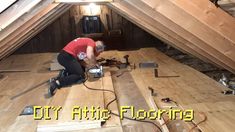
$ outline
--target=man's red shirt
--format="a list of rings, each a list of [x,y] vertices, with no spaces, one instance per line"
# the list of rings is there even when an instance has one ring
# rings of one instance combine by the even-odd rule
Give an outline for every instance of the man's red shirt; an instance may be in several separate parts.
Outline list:
[[[95,47],[96,47],[95,41],[91,40],[93,39],[87,38],[79,38],[75,39],[67,44],[63,49],[63,50],[72,55],[76,58],[78,57],[78,59],[83,60],[84,54],[86,59],[87,53],[86,54],[87,46],[90,46],[94,48],[94,52],[96,53],[93,53],[97,56],[98,55],[95,51]]]

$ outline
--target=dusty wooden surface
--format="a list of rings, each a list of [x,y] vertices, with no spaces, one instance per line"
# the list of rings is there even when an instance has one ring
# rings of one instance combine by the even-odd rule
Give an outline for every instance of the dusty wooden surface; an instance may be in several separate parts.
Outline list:
[[[168,106],[174,106],[174,103],[164,103],[160,100],[165,97],[169,97],[179,104],[178,109],[192,109],[196,112],[194,122],[196,123],[202,120],[203,116],[198,113],[203,111],[207,117],[207,121],[199,125],[200,129],[205,132],[214,131],[232,131],[234,127],[233,123],[235,119],[232,115],[235,115],[235,96],[224,96],[220,91],[226,89],[212,79],[201,73],[168,57],[154,48],[144,48],[139,50],[127,51],[107,51],[100,55],[108,59],[115,57],[120,60],[124,61],[122,57],[127,54],[130,55],[130,60],[131,64],[135,63],[137,68],[130,72],[126,72],[120,77],[115,76],[121,72],[114,68],[106,68],[106,71],[111,71],[113,74],[106,73],[104,78],[100,80],[92,82],[88,82],[88,85],[96,87],[98,86],[109,89],[114,89],[118,95],[117,108],[114,103],[110,107],[113,111],[118,112],[119,105],[133,105],[137,108],[149,109],[148,94],[148,86],[152,87],[157,94],[155,101],[160,108],[164,109]],[[49,66],[53,59],[54,54],[45,54],[16,55],[8,58],[0,63],[1,69],[13,70],[14,68],[21,69],[27,69],[31,72],[8,73],[4,73],[4,78],[0,82],[0,117],[0,131],[14,131],[16,127],[20,130],[31,131],[36,130],[38,123],[30,117],[18,116],[25,106],[30,105],[57,105],[66,106],[68,109],[74,105],[93,104],[90,102],[103,106],[113,98],[111,93],[97,93],[92,91],[88,91],[83,86],[78,85],[58,90],[55,96],[49,99],[45,97],[48,86],[47,84],[43,85],[24,95],[12,100],[10,98],[35,85],[57,75],[57,72],[49,72]],[[121,120],[114,116],[100,129],[93,129],[84,131],[125,131],[129,132],[142,131],[152,131],[157,130],[150,124],[142,123],[126,120]],[[187,123],[180,120],[170,120],[166,123],[171,132],[172,131],[180,132],[184,130],[187,131],[193,127],[192,123]],[[166,76],[173,76],[177,75],[180,77],[162,78],[155,78],[153,68],[143,69],[138,68],[138,63],[144,61],[155,61],[159,66],[159,75]],[[63,114],[61,119],[68,119],[67,114]],[[163,119],[168,120],[165,114]],[[62,113],[67,113],[66,108]],[[30,127],[26,127],[30,124]]]

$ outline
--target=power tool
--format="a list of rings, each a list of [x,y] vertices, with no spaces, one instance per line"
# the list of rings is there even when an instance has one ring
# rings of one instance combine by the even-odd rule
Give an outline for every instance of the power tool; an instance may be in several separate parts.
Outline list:
[[[128,67],[130,65],[129,60],[129,55],[125,55],[123,58],[125,59],[125,63],[121,63],[117,66],[119,69],[123,69]]]
[[[103,77],[103,67],[101,66],[97,66],[99,67],[95,66],[97,67],[92,68],[91,67],[88,71],[90,77],[95,78],[99,78]]]

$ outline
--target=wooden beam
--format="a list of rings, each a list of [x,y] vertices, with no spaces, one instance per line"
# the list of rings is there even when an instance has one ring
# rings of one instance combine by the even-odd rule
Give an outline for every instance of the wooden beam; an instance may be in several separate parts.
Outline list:
[[[41,0],[22,0],[18,2],[13,6],[11,7],[6,11],[4,12],[3,13],[0,18],[0,31],[1,31],[12,23],[24,14],[26,13],[40,2]]]
[[[45,27],[51,23],[62,14],[68,10],[71,6],[72,5],[65,5],[58,7],[54,9],[44,17],[38,21],[28,28],[26,28],[26,31],[19,35],[21,36],[20,38],[16,38],[15,43],[8,47],[8,50],[5,50],[5,53],[4,51],[3,56],[0,55],[1,58],[6,57],[9,55],[21,46],[26,42],[36,35],[38,33],[44,29]],[[25,33],[27,34],[22,34]]]
[[[8,36],[13,33],[25,23],[31,19],[41,11],[46,8],[46,7],[52,3],[52,1],[50,0],[44,0],[41,2],[36,6],[29,12],[25,14],[12,23],[11,26],[7,27],[3,30],[0,33],[0,42]]]
[[[25,42],[35,35],[43,29],[50,23],[63,13],[69,9],[72,5],[56,4],[49,4],[44,10],[40,12],[35,16],[31,19],[25,23],[13,33],[11,34],[1,42],[1,48],[2,52],[0,54],[0,58],[2,58],[8,55],[14,51]]]
[[[235,31],[232,29],[235,29],[235,21],[234,17],[231,16],[219,8],[218,8],[213,4],[211,2],[202,0],[194,1],[175,0],[171,1],[171,2],[184,11],[191,15],[201,23],[200,25],[199,24],[195,25],[196,29],[197,25],[202,27],[200,28],[206,27],[207,31],[208,32],[200,32],[198,31],[202,36],[199,38],[203,39],[203,35],[207,40],[214,40],[213,44],[215,48],[217,46],[222,46],[221,50],[224,48],[228,48],[235,44]],[[233,48],[233,46],[231,50],[235,50]],[[195,8],[190,8],[190,7],[194,7]]]

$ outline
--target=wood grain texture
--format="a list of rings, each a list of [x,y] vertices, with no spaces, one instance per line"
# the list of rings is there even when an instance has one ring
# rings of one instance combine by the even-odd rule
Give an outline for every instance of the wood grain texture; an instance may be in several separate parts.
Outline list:
[[[129,59],[131,64],[135,63],[136,65],[140,62],[149,61],[149,60],[154,61],[159,64],[159,69],[162,75],[170,75],[172,74],[181,76],[176,78],[155,78],[153,69],[139,69],[138,67],[130,72],[135,83],[148,104],[150,105],[148,99],[148,86],[152,87],[157,94],[154,98],[159,108],[163,109],[167,109],[166,105],[167,106],[175,106],[175,104],[173,103],[168,104],[161,102],[161,98],[169,97],[175,101],[179,104],[179,109],[192,109],[195,111],[195,115],[194,122],[196,123],[200,121],[204,118],[199,112],[204,112],[207,117],[207,121],[199,125],[199,128],[203,131],[213,131],[218,132],[223,130],[230,131],[234,129],[234,126],[229,122],[233,122],[234,118],[228,115],[234,114],[234,109],[233,104],[235,100],[234,96],[226,96],[221,94],[221,90],[227,89],[214,80],[199,72],[168,57],[154,48],[146,48],[138,50],[130,51],[118,51],[120,59],[126,54],[131,55]],[[190,123],[188,123],[181,120],[167,121],[167,125],[170,131],[177,132],[186,131],[190,130],[194,126]],[[132,130],[138,130],[137,128],[135,129],[132,125]],[[116,82],[114,81],[114,85],[117,85]],[[126,72],[122,77],[126,76]],[[167,120],[167,116],[163,116]],[[126,128],[124,125],[124,131]]]
[[[196,56],[205,58],[233,72],[234,72],[235,63],[234,60],[235,57],[233,52],[235,47],[232,35],[233,30],[228,29],[232,26],[227,26],[230,24],[234,25],[234,21],[232,17],[223,12],[216,8],[213,8],[213,12],[217,17],[220,16],[226,19],[226,23],[229,22],[229,24],[222,24],[223,28],[222,27],[218,28],[214,23],[209,25],[214,20],[216,21],[214,16],[210,16],[204,13],[197,13],[201,15],[201,16],[196,15],[196,10],[200,10],[201,12],[205,12],[204,8],[199,7],[204,4],[199,4],[202,0],[195,2],[187,1],[186,3],[178,1],[172,1],[168,0],[163,2],[159,0],[156,1],[152,0],[126,0],[122,1],[116,1],[109,4],[111,8],[115,8],[127,17],[134,21],[138,20],[138,15],[139,15],[139,19],[144,21],[143,17],[148,16],[147,21],[153,19],[153,25],[159,23],[160,32],[149,27],[150,24],[138,22],[141,27],[146,28],[151,33],[158,35],[164,39],[162,40],[171,40],[171,37],[178,35],[179,41],[184,45],[178,43],[172,44],[177,47],[191,53]],[[127,10],[133,8],[144,14],[140,17],[141,14],[134,16],[130,10]],[[170,30],[171,32],[165,33],[170,36],[170,38],[161,34],[161,32],[165,32]],[[190,3],[195,5],[190,8],[186,7],[185,5]],[[204,2],[205,4],[209,5],[211,4],[208,0],[208,3]]]

